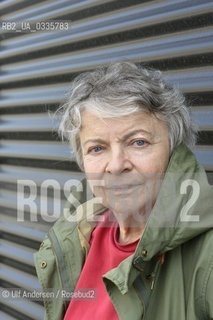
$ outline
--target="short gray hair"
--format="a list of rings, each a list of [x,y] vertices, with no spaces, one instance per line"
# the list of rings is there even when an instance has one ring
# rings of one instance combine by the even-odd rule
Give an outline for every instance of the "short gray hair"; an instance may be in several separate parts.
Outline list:
[[[160,119],[166,122],[169,130],[170,148],[171,154],[174,147],[184,142],[189,148],[193,148],[196,142],[197,131],[190,115],[190,109],[186,105],[184,96],[173,86],[164,80],[160,71],[147,68],[128,62],[117,62],[106,66],[102,66],[93,71],[82,73],[75,78],[71,85],[71,91],[64,105],[59,109],[62,117],[59,128],[59,132],[63,138],[68,139],[75,154],[77,162],[80,168],[83,169],[83,164],[82,153],[79,134],[81,126],[81,112],[86,108],[103,118],[116,117],[120,117],[139,112],[147,111],[160,117]]]

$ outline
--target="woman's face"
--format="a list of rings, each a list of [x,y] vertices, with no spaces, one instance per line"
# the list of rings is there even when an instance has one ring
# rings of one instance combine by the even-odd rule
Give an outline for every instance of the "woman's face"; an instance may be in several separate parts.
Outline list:
[[[134,215],[137,219],[149,213],[155,202],[163,176],[166,170],[169,160],[169,142],[168,129],[165,123],[161,121],[151,114],[146,112],[142,112],[119,118],[101,118],[94,114],[87,111],[82,112],[82,126],[80,132],[80,138],[83,156],[83,163],[86,176],[95,196],[100,197],[103,204],[114,212],[123,216]]]

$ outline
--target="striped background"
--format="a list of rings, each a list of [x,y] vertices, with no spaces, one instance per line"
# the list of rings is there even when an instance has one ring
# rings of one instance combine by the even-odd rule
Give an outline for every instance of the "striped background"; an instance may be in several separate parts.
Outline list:
[[[69,82],[80,72],[94,68],[99,64],[126,58],[133,61],[161,69],[167,78],[176,84],[185,94],[193,110],[193,116],[200,128],[198,144],[196,148],[196,155],[207,170],[210,182],[213,182],[213,138],[212,49],[213,45],[212,14],[213,2],[209,0],[167,0],[158,1],[120,0],[116,1],[102,0],[53,0],[49,1],[35,0],[7,0],[0,3],[1,21],[26,22],[32,21],[65,20],[70,22],[69,31],[35,32],[19,32],[0,30],[0,134],[1,138],[0,149],[0,181],[1,187],[0,204],[0,286],[30,289],[38,287],[32,256],[51,224],[51,214],[53,206],[59,208],[55,215],[60,214],[64,201],[60,196],[60,191],[67,179],[80,179],[81,175],[67,145],[60,142],[55,131],[58,122],[51,116],[61,102],[69,87]],[[10,300],[0,297],[0,319],[8,320],[15,319],[43,319],[43,304],[17,299]],[[38,208],[30,211],[26,208],[23,222],[17,222],[17,217],[20,213],[21,203],[17,203],[18,183],[19,179],[32,179],[37,185],[35,202]],[[42,182],[46,179],[54,179],[58,181],[58,192],[48,191],[48,213],[45,207],[46,201],[45,195],[41,190]]]

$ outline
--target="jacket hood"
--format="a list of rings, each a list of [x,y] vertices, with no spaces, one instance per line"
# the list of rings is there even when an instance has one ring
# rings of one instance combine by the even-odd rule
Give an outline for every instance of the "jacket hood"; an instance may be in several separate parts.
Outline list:
[[[145,261],[150,259],[157,254],[162,254],[180,245],[205,232],[213,227],[213,187],[208,182],[206,174],[202,166],[200,166],[192,152],[183,143],[174,149],[156,201],[147,223],[143,234],[138,246],[136,254],[141,255],[141,251],[146,253],[143,257]]]

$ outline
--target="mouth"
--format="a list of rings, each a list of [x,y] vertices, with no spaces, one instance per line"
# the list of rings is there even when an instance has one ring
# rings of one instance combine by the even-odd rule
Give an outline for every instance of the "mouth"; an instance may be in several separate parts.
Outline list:
[[[114,185],[105,187],[106,190],[111,191],[115,193],[125,193],[130,192],[134,189],[140,186],[139,184],[129,184],[127,185]]]

